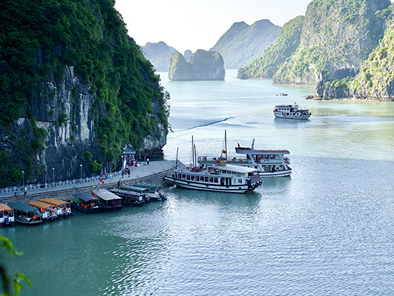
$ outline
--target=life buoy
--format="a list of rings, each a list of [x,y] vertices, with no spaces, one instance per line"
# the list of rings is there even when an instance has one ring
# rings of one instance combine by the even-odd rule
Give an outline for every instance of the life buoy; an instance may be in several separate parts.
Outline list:
[[[186,167],[186,170],[189,170],[189,167]]]
[[[205,169],[201,168],[201,172],[205,171],[203,170]]]

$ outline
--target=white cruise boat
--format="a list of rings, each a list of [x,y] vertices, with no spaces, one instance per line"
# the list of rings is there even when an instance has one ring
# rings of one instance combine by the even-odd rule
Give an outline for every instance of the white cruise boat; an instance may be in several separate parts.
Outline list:
[[[165,176],[163,180],[183,188],[207,191],[230,193],[246,193],[252,191],[262,184],[261,180],[256,170],[257,169],[232,165],[222,162],[215,165],[203,165],[192,167],[178,166],[173,172],[171,176]]]
[[[200,156],[197,161],[201,164],[211,165],[223,161],[229,164],[240,166],[249,167],[257,169],[260,177],[277,177],[290,176],[292,172],[292,168],[290,166],[290,159],[286,155],[291,153],[287,150],[255,150],[254,147],[254,139],[251,148],[239,146],[235,148],[236,153],[242,155],[241,157],[235,157],[227,159],[227,156],[218,158],[212,157]]]
[[[299,107],[295,102],[294,105],[276,105],[274,110],[273,111],[274,114],[276,118],[293,119],[303,120],[307,120],[311,115],[311,113],[306,109],[299,109]]]

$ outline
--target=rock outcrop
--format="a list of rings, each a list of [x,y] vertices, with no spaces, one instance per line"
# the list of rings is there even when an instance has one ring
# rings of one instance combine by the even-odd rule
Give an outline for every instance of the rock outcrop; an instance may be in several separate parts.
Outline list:
[[[316,87],[316,92],[313,98],[326,100],[331,99],[339,99],[346,98],[385,101],[394,101],[394,23],[386,31],[382,40],[375,50],[370,54],[368,59],[366,60],[358,73],[342,73],[342,76],[336,77],[337,79],[333,80],[327,79],[323,72],[319,82]]]
[[[6,7],[2,12],[0,42],[1,53],[0,74],[1,78],[0,93],[0,186],[21,185],[23,176],[25,183],[56,181],[81,177],[81,169],[83,177],[121,168],[122,154],[125,148],[141,152],[149,157],[162,155],[161,148],[166,144],[168,108],[165,101],[170,98],[159,84],[159,79],[153,72],[151,63],[145,59],[133,39],[127,36],[125,26],[111,1],[81,1],[73,0],[60,2],[43,0],[39,6],[23,4]]]
[[[300,44],[296,51],[281,67],[272,79],[275,84],[314,84],[318,81],[321,71],[325,70],[329,81],[335,79],[337,71],[346,69],[357,72],[363,62],[377,45],[384,32],[386,25],[385,16],[389,9],[390,0],[314,0],[308,6],[303,26]]]
[[[223,59],[221,55],[217,52],[207,51],[201,50],[197,50],[190,58],[190,62],[187,62],[182,54],[178,52],[175,53],[171,60],[168,75],[169,79],[173,81],[180,81],[207,80],[224,80],[225,74]]]
[[[176,50],[172,47],[168,46],[165,42],[159,42],[157,43],[148,43],[144,46],[142,48],[143,53],[146,59],[148,59],[153,65],[156,71],[161,72],[167,72],[169,67],[170,61]]]
[[[257,58],[261,57],[266,49],[275,42],[281,30],[281,27],[274,25],[270,21],[265,19],[256,22],[250,26],[243,22],[234,23],[229,30],[225,32],[211,49],[211,51],[218,51],[223,57],[226,69],[238,69],[247,65]]]
[[[249,65],[238,70],[237,78],[244,79],[255,78],[253,79],[266,78],[272,78],[282,64],[295,52],[299,45],[304,16],[298,16],[285,24],[274,44],[267,48],[264,53],[263,56],[254,61]]]

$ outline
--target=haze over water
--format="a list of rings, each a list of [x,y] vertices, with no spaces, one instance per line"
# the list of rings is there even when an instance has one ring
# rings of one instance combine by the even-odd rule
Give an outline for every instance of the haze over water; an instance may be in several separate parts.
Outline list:
[[[10,238],[17,249],[25,253],[18,258],[6,261],[13,271],[22,272],[32,280],[33,288],[23,290],[22,295],[278,295],[394,295],[394,253],[394,189],[394,103],[340,101],[305,101],[304,96],[313,93],[313,87],[298,86],[272,86],[270,80],[237,80],[235,71],[229,70],[224,81],[196,82],[168,82],[166,73],[162,73],[162,84],[171,94],[171,125],[174,132],[170,133],[164,150],[166,159],[174,159],[179,146],[179,159],[187,164],[191,162],[191,136],[193,135],[199,155],[219,156],[223,148],[224,133],[227,129],[229,157],[235,156],[235,145],[249,146],[254,138],[256,149],[289,149],[293,173],[291,177],[264,179],[263,185],[251,194],[237,195],[192,191],[175,188],[167,190],[168,201],[164,203],[152,203],[140,208],[125,208],[119,213],[88,215],[76,213],[73,218],[50,224],[33,227],[19,226],[0,230],[1,234]],[[275,120],[272,111],[276,104],[291,104],[296,102],[313,113],[309,121]],[[276,96],[282,92],[288,93],[288,97]]]

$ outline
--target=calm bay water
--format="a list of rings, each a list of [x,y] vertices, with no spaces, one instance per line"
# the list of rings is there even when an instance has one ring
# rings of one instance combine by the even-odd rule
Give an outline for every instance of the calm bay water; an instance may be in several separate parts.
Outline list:
[[[313,87],[296,87],[272,86],[270,80],[244,81],[235,79],[236,71],[227,71],[226,82],[168,82],[166,74],[162,74],[162,84],[171,94],[171,124],[173,130],[164,149],[166,158],[174,159],[179,146],[179,158],[185,163],[191,162],[191,138],[193,134],[199,155],[218,156],[223,148],[224,130],[227,130],[229,156],[235,155],[234,148],[238,143],[247,147],[255,137],[255,147],[259,149],[289,149],[293,175],[289,178],[264,179],[264,184],[253,193],[245,195],[232,195],[184,190],[175,188],[166,191],[169,198],[166,203],[153,203],[140,208],[124,208],[121,212],[92,215],[75,214],[73,218],[50,224],[34,227],[19,226],[0,230],[0,234],[10,238],[17,249],[24,252],[23,256],[5,259],[11,271],[23,272],[32,280],[33,289],[24,289],[22,295],[292,295],[394,295],[394,289],[394,181],[394,103],[329,102],[305,101],[304,96],[313,93]],[[274,105],[296,102],[313,112],[309,121],[275,120],[272,113]],[[281,92],[289,93],[287,97],[276,96]]]

